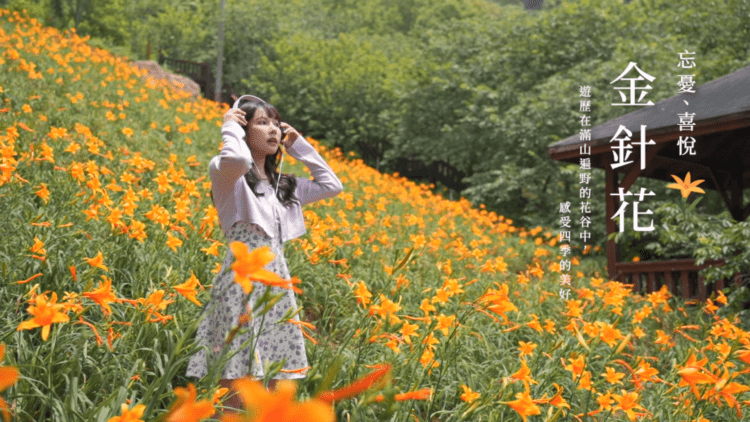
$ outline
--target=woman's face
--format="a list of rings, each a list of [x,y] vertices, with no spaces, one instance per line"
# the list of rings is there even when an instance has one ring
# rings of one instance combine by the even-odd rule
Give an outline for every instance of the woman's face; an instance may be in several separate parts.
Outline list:
[[[259,108],[252,119],[248,121],[248,125],[246,129],[246,138],[248,146],[253,154],[264,157],[276,153],[279,147],[281,139],[281,135],[280,122],[274,119],[268,115],[265,109]]]

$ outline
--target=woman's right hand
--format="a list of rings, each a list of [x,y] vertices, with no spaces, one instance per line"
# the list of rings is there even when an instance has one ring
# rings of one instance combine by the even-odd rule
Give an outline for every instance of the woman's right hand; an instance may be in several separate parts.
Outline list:
[[[234,121],[238,123],[243,127],[247,125],[247,122],[245,118],[245,112],[240,109],[230,109],[223,115],[223,122],[225,123],[229,121]]]

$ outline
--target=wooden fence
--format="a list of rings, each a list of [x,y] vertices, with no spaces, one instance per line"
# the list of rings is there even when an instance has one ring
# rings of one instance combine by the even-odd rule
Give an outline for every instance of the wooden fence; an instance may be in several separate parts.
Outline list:
[[[467,174],[458,170],[447,162],[438,160],[428,164],[418,160],[403,158],[397,158],[395,164],[395,170],[401,175],[411,179],[417,179],[428,180],[433,183],[440,182],[447,187],[454,190],[459,191],[466,189],[469,185],[461,181]]]
[[[720,280],[714,283],[705,284],[703,277],[699,276],[698,271],[710,266],[721,266],[726,263],[722,260],[713,260],[707,261],[702,265],[695,265],[694,259],[679,259],[673,260],[634,262],[625,263],[621,262],[616,264],[616,279],[623,283],[632,284],[634,292],[645,294],[660,290],[662,286],[666,285],[672,295],[681,297],[685,299],[697,299],[703,302],[713,294],[728,286],[732,282],[739,284],[743,282],[741,274],[735,274],[732,281]]]
[[[166,57],[160,52],[158,58],[159,65],[166,65],[172,71],[188,77],[197,83],[201,88],[201,92],[205,98],[213,100],[215,97],[215,85],[216,81],[212,72],[210,63],[206,62],[201,63],[184,60],[170,58]],[[237,97],[241,94],[232,86],[226,83],[222,85],[222,91],[220,101],[231,105],[234,101],[233,97]]]

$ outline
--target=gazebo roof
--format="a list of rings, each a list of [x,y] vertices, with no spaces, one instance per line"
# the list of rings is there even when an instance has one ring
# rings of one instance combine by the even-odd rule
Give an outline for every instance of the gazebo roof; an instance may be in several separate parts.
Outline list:
[[[647,164],[645,170],[640,171],[640,146],[634,145],[629,159],[634,164],[617,168],[615,172],[628,172],[632,183],[638,176],[669,181],[674,181],[670,175],[684,174],[690,170],[693,180],[704,179],[710,182],[700,187],[722,191],[730,189],[735,180],[740,182],[740,191],[745,187],[750,187],[750,66],[694,88],[695,93],[683,93],[661,101],[652,106],[641,106],[632,112],[591,128],[591,141],[580,141],[578,133],[548,147],[548,152],[553,160],[578,163],[580,157],[579,146],[585,143],[591,147],[591,167],[608,168],[613,161],[613,151],[610,142],[621,124],[632,132],[631,142],[640,140],[640,125],[646,125],[646,140],[654,140],[657,145],[647,146]],[[695,155],[680,155],[677,141],[680,136],[695,138]],[[680,131],[678,115],[686,112],[695,113],[693,131]]]
[[[620,187],[627,191],[640,176],[673,182],[671,175],[683,175],[690,171],[692,180],[705,179],[708,183],[702,184],[701,188],[718,190],[735,220],[741,221],[750,216],[750,205],[743,206],[743,190],[750,185],[750,65],[735,72],[704,84],[694,89],[696,93],[685,93],[663,100],[652,106],[642,106],[632,112],[591,128],[591,141],[581,141],[578,133],[548,147],[551,159],[578,163],[581,157],[580,148],[583,144],[589,145],[591,166],[605,169],[605,193],[607,234],[613,234],[616,229],[613,218],[617,206],[614,194]],[[614,238],[607,239],[607,260],[608,276],[624,282],[629,279],[640,291],[641,274],[647,274],[647,291],[657,291],[661,278],[674,295],[679,290],[684,298],[692,296],[688,272],[694,273],[707,265],[724,265],[718,262],[697,266],[692,259],[631,263],[620,263]],[[656,144],[645,147],[645,169],[641,170],[640,145],[632,145],[631,154],[627,159],[632,164],[611,168],[615,160],[612,147],[618,145],[609,143],[622,125],[632,132],[631,142],[640,141],[641,124],[646,126],[645,141],[653,140]],[[695,155],[681,155],[677,142],[680,136],[695,138]],[[693,131],[680,131],[680,113],[695,113]],[[700,300],[707,298],[707,288],[699,278],[695,286]],[[672,275],[675,270],[680,272],[680,285],[678,289]],[[621,181],[617,174],[625,174]],[[717,284],[719,291],[724,284]]]

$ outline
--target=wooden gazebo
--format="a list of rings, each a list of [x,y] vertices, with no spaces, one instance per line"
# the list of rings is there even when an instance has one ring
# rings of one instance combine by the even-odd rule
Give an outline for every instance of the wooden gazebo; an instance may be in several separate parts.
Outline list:
[[[700,188],[718,190],[735,221],[744,221],[750,214],[750,205],[742,204],[743,190],[750,187],[750,65],[732,73],[694,88],[695,93],[682,93],[649,106],[638,107],[635,111],[591,128],[591,141],[580,141],[578,133],[548,147],[548,152],[552,159],[578,164],[581,156],[579,147],[585,143],[591,147],[591,167],[605,169],[606,181],[605,193],[607,234],[613,233],[618,229],[612,217],[619,207],[619,199],[612,195],[621,187],[627,192],[636,180],[641,177],[673,182],[671,175],[684,175],[690,171],[692,180],[706,179]],[[710,261],[698,267],[692,259],[634,262],[618,262],[615,240],[608,240],[607,245],[607,264],[609,278],[634,285],[634,290],[651,292],[666,284],[672,293],[687,298],[706,299],[712,288],[719,290],[724,287],[723,281],[714,286],[706,286],[697,276],[697,271],[711,265],[723,265],[723,261]],[[633,145],[629,159],[633,163],[612,170],[611,164],[615,161],[611,141],[621,124],[633,133],[631,142],[640,141],[640,125],[646,125],[646,141],[653,140],[656,144],[646,147],[646,170],[641,170],[640,146]],[[681,155],[677,142],[680,136],[695,138],[695,155]],[[680,113],[695,113],[693,131],[680,131]],[[631,204],[628,208],[628,221],[632,218],[632,199],[627,199]]]

